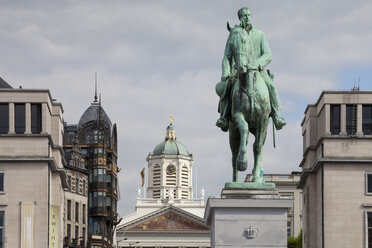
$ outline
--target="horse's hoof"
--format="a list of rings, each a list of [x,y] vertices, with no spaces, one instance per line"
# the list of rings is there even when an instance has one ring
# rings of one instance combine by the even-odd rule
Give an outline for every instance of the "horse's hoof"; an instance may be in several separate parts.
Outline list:
[[[240,171],[245,171],[247,169],[247,165],[248,165],[247,161],[240,161],[242,162],[237,161],[237,169]]]
[[[257,183],[263,183],[263,178],[261,177],[253,177],[252,182]]]

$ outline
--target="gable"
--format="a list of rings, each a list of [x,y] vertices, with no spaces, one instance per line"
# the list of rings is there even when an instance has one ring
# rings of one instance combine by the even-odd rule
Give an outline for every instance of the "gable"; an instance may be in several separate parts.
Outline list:
[[[166,212],[166,213],[154,217],[143,222],[128,229],[128,231],[207,231],[210,229],[205,225],[197,222],[191,219],[180,215],[173,212]]]

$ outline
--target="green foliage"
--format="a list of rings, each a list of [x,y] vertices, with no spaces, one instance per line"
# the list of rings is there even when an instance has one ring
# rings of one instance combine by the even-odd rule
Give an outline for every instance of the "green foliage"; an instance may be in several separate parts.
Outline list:
[[[287,247],[290,248],[302,248],[302,229],[297,237],[289,237],[288,239],[288,243]]]

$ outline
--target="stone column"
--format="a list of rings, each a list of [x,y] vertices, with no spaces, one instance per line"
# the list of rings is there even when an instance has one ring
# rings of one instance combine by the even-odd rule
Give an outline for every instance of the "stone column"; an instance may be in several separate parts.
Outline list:
[[[26,103],[25,106],[25,134],[31,134],[31,105],[30,103]]]
[[[360,136],[363,135],[362,128],[362,104],[358,104],[357,107],[357,126],[356,135]]]
[[[324,119],[325,125],[325,130],[324,135],[329,135],[331,134],[330,129],[330,104],[325,104],[324,109],[325,113],[324,117],[325,115],[325,121]]]
[[[348,134],[346,132],[346,104],[341,104],[340,121],[340,135],[344,135]]]
[[[9,103],[9,130],[8,134],[15,134],[15,116],[14,107],[14,103]]]

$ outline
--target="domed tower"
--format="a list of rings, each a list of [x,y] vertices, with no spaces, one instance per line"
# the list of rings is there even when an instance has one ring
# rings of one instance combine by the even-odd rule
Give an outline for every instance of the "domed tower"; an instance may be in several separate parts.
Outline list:
[[[148,166],[148,179],[147,198],[156,198],[160,199],[171,198],[168,194],[169,192],[173,192],[173,199],[192,199],[193,196],[192,191],[192,174],[193,156],[188,151],[185,145],[177,141],[176,131],[171,119],[171,122],[166,131],[165,140],[160,143],[154,148],[153,152],[149,154],[147,158]]]
[[[114,226],[116,225],[117,217],[117,203],[119,195],[117,173],[118,173],[117,158],[117,135],[116,124],[112,125],[111,121],[101,105],[101,101],[97,102],[97,94],[95,94],[95,99],[82,115],[77,126],[77,135],[80,142],[82,152],[86,158],[89,175],[88,200],[88,221],[89,227],[88,234],[88,246],[93,244],[98,247],[113,247],[113,242]]]

